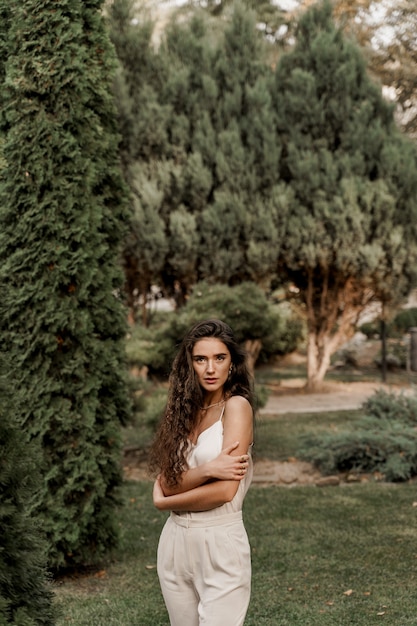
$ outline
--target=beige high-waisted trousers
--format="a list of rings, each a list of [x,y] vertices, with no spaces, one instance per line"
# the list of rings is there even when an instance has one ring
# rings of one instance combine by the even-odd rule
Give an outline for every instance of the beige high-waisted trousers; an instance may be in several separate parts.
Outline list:
[[[250,598],[251,576],[251,560],[249,543],[242,519],[242,511],[216,516],[207,516],[197,519],[171,513],[162,531],[158,548],[157,565],[161,588],[170,619],[171,626],[243,626]]]

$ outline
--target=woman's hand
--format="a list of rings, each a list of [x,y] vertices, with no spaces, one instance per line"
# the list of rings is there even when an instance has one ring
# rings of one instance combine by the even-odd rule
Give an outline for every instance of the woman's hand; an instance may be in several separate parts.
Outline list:
[[[239,442],[235,442],[222,450],[222,451],[214,460],[207,463],[208,470],[212,478],[223,480],[233,480],[240,481],[246,475],[249,464],[249,455],[245,454],[237,456],[231,454],[239,445]]]
[[[160,477],[159,475],[155,481],[153,489],[153,502],[155,507],[160,510],[164,510],[164,506],[166,498],[162,489],[160,481]]]

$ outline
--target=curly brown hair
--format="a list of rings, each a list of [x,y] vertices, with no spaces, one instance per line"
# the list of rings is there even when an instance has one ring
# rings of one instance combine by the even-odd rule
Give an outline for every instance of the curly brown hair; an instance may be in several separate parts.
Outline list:
[[[195,324],[183,339],[173,364],[169,380],[169,392],[166,408],[150,450],[149,461],[149,468],[152,473],[162,473],[168,484],[172,486],[178,484],[180,476],[188,467],[186,458],[189,447],[189,437],[195,426],[199,410],[203,404],[203,392],[193,367],[192,352],[197,341],[207,338],[217,338],[226,345],[231,355],[232,370],[224,386],[224,398],[238,395],[245,397],[254,406],[252,381],[246,363],[246,352],[235,340],[232,329],[223,321],[216,319],[208,319]]]

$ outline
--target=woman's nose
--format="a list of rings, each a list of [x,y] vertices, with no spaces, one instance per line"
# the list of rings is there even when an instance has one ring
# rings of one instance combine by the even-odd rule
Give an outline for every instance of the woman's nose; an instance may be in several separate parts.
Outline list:
[[[211,359],[210,358],[207,362],[207,371],[209,372],[213,372],[214,370],[214,361]]]

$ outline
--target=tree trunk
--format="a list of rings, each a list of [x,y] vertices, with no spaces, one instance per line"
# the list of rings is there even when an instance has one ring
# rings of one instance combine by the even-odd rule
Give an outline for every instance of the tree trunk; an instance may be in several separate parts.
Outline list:
[[[324,378],[330,365],[332,354],[342,345],[351,338],[360,314],[368,303],[373,300],[373,292],[350,279],[344,282],[332,282],[329,274],[322,272],[320,281],[315,280],[313,273],[309,274],[305,301],[307,316],[308,341],[307,346],[307,379],[306,388],[310,391],[317,391],[322,387]]]
[[[148,326],[148,319],[147,300],[146,293],[145,293],[142,300],[141,307],[141,314],[142,324],[146,329]]]
[[[381,370],[382,382],[385,383],[387,379],[387,354],[386,331],[386,324],[385,319],[382,318],[380,322],[380,327],[381,345],[382,349],[381,366]]]
[[[323,384],[324,379],[331,362],[331,357],[335,350],[335,337],[328,337],[312,332],[308,336],[307,363],[307,378],[306,389],[310,391],[319,391]]]
[[[250,374],[254,376],[255,365],[260,353],[262,346],[262,342],[258,338],[253,340],[246,340],[245,345],[245,349],[247,353],[247,364]]]

